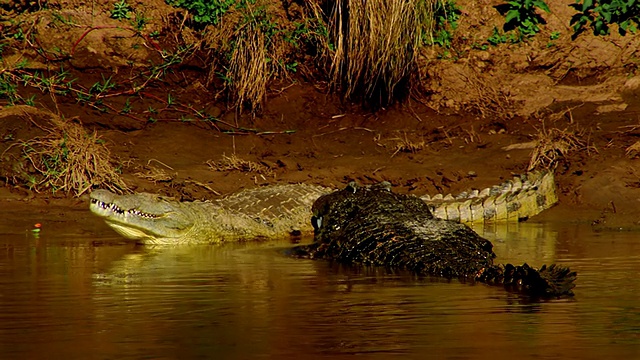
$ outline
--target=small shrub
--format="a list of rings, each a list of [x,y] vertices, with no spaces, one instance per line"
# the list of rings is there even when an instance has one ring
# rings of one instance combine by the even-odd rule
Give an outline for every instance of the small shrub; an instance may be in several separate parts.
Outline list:
[[[197,24],[203,26],[208,24],[217,25],[220,21],[222,17],[229,9],[232,6],[238,2],[238,0],[214,0],[210,1],[206,0],[166,0],[166,3],[175,7],[187,9],[192,16],[193,21]],[[242,6],[242,3],[246,3],[246,0],[242,0],[238,6]],[[251,3],[255,3],[255,1],[248,0]]]
[[[425,43],[429,45],[438,45],[442,47],[449,48],[451,45],[451,41],[453,37],[452,31],[457,29],[458,23],[461,13],[460,8],[456,5],[454,1],[448,0],[450,1],[438,1],[434,4],[433,15],[435,24],[433,28],[432,34],[426,37]]]
[[[500,44],[507,43],[516,43],[520,40],[518,36],[512,32],[508,33],[501,32],[498,28],[494,27],[492,35],[487,39],[490,45],[496,46]]]
[[[541,0],[515,0],[496,6],[496,8],[505,18],[504,31],[508,31],[517,30],[521,37],[531,37],[540,31],[539,25],[547,23],[545,21],[537,11],[540,9],[548,13],[550,12],[547,4]]]
[[[131,15],[130,14],[132,10],[130,6],[126,3],[126,0],[122,0],[116,3],[115,3],[113,8],[111,11],[111,18],[119,20],[126,19],[130,19]]]
[[[574,39],[588,27],[592,28],[594,35],[606,35],[610,33],[610,24],[618,24],[618,33],[624,36],[628,32],[635,33],[640,22],[640,2],[636,1],[614,0],[595,1],[591,0],[577,0],[575,4],[569,5],[579,12],[572,17],[570,22],[574,31],[573,37]]]

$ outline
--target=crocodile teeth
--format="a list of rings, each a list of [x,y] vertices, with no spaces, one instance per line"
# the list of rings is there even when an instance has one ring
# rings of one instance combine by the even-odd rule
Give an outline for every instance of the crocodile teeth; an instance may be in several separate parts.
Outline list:
[[[106,203],[102,201],[95,199],[91,199],[91,203],[98,207],[116,214],[122,215],[127,214],[150,219],[158,218],[158,216],[153,214],[146,213],[136,209],[123,210],[114,203]]]
[[[143,212],[139,210],[135,209],[131,209],[127,211],[127,213],[132,215],[149,219],[154,219],[158,217],[157,215],[152,214]]]

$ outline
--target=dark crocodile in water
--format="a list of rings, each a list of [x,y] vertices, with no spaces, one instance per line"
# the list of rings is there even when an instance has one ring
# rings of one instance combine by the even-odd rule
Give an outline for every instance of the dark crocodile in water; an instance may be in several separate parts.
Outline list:
[[[259,188],[246,190],[212,201],[181,202],[171,198],[153,194],[142,193],[127,195],[118,195],[106,190],[94,190],[91,195],[91,211],[103,218],[114,229],[123,236],[147,244],[211,243],[244,239],[285,237],[291,233],[312,232],[310,221],[312,204],[319,196],[333,192],[329,188],[305,184],[285,185],[271,185]],[[455,196],[447,195],[425,196],[421,200],[428,203],[436,217],[470,223],[516,221],[535,215],[548,208],[557,202],[553,172],[535,172],[515,177],[499,185],[481,190],[465,192]]]
[[[439,219],[433,216],[427,204],[417,197],[393,193],[388,183],[382,183],[376,186],[360,187],[352,183],[344,189],[321,197],[315,202],[312,208],[315,236],[313,244],[295,247],[291,254],[303,257],[334,260],[342,263],[384,266],[409,270],[417,274],[439,276],[502,285],[510,290],[536,297],[545,298],[572,295],[576,274],[567,268],[555,265],[546,266],[536,269],[526,264],[514,266],[510,264],[502,265],[494,264],[495,253],[491,242],[481,237],[466,225],[454,221]]]

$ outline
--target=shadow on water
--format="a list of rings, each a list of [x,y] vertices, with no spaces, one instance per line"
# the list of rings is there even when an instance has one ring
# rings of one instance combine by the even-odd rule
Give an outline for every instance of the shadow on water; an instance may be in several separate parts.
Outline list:
[[[345,356],[360,355],[383,358],[393,355],[414,358],[537,358],[594,359],[615,357],[630,358],[640,356],[640,283],[635,280],[640,269],[640,245],[638,233],[594,233],[585,225],[523,223],[508,227],[487,227],[475,229],[494,243],[499,262],[528,263],[535,266],[555,262],[571,266],[579,275],[575,298],[529,304],[499,288],[431,278],[418,278],[407,273],[378,268],[344,267],[329,263],[288,258],[282,252],[292,245],[286,241],[226,244],[222,246],[142,247],[122,241],[118,236],[86,211],[50,209],[45,213],[4,213],[0,244],[0,358],[217,358]],[[44,223],[38,237],[31,232],[34,222]]]

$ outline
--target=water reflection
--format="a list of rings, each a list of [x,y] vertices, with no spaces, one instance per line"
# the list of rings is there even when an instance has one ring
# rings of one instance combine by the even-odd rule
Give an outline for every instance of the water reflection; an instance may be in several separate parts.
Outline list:
[[[637,233],[594,233],[586,226],[525,223],[514,226],[476,229],[494,242],[498,262],[527,262],[535,266],[556,261],[570,266],[579,273],[575,299],[526,304],[500,288],[428,278],[417,278],[409,274],[377,268],[351,268],[320,262],[286,258],[281,251],[291,245],[286,242],[252,242],[226,245],[165,248],[139,247],[123,242],[95,218],[78,213],[67,227],[62,219],[58,224],[54,211],[38,239],[27,233],[34,219],[22,214],[9,228],[0,225],[0,358],[229,358],[270,357],[275,358],[361,355],[384,358],[390,355],[443,358],[544,358],[583,359],[609,357],[635,358],[640,354],[640,309],[636,276],[640,268],[640,244]]]

